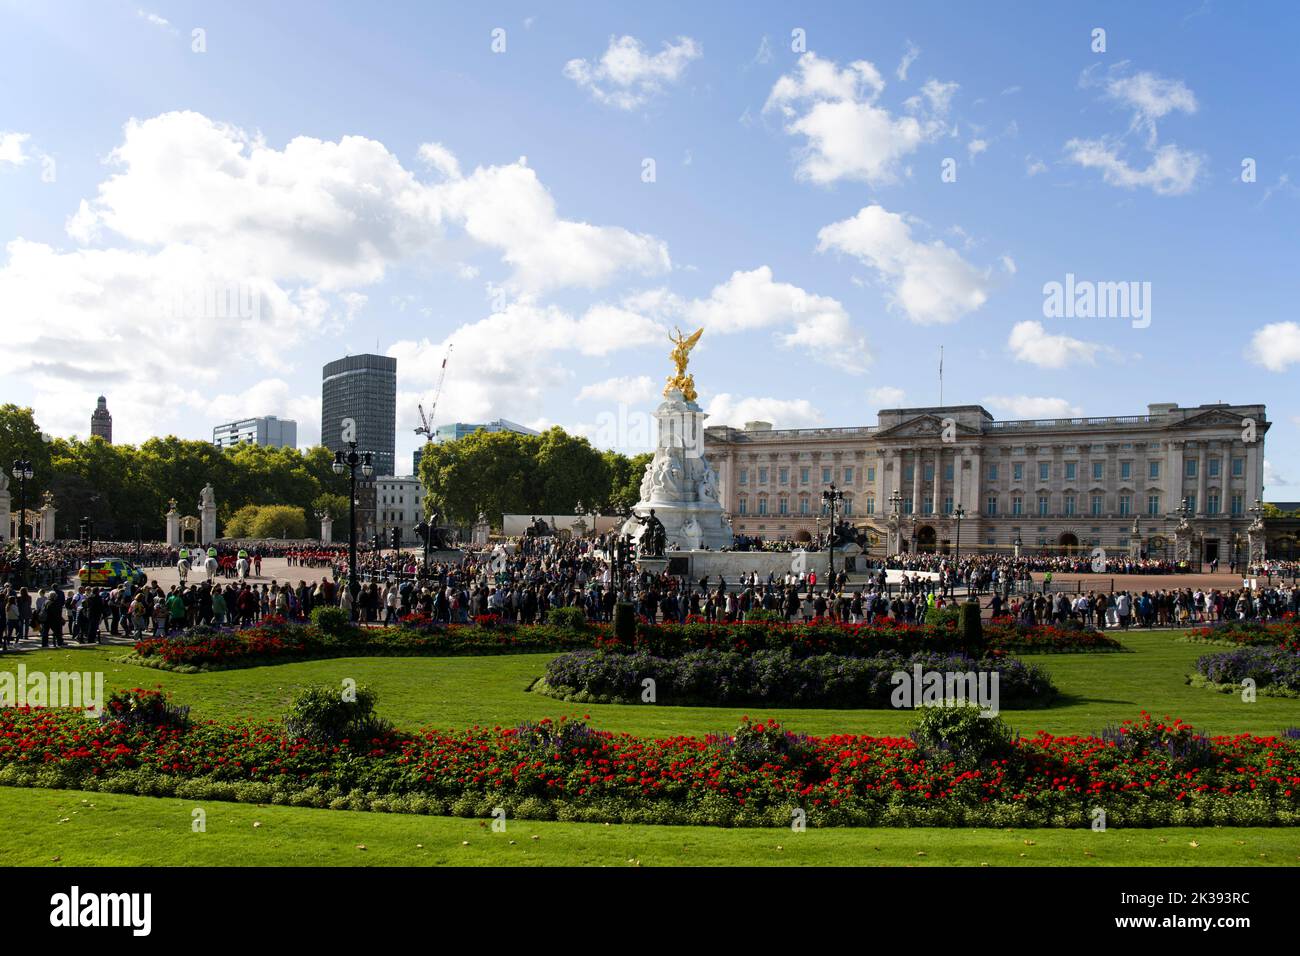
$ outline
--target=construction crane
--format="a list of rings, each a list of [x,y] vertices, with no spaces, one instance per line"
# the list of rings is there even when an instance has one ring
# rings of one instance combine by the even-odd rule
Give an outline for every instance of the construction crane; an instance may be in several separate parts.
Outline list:
[[[416,435],[423,435],[427,440],[432,441],[432,432],[430,420],[435,413],[445,377],[447,362],[453,346],[449,345],[442,361],[439,377],[434,391],[430,409],[427,417],[422,403],[418,403],[419,416],[422,424],[414,429]]]

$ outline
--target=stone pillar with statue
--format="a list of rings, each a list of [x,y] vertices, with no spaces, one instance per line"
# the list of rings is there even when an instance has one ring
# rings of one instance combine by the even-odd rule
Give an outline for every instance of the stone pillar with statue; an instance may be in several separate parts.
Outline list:
[[[54,495],[48,490],[43,493],[40,515],[40,540],[45,541],[55,541],[57,536],[56,527],[57,510],[54,505]]]
[[[199,516],[200,520],[199,537],[199,544],[205,547],[216,542],[217,538],[217,509],[215,501],[215,494],[212,484],[207,482],[201,492],[199,503]]]
[[[488,546],[490,533],[490,524],[485,514],[480,511],[472,527],[471,536],[472,547],[481,548]]]
[[[168,500],[169,510],[165,513],[166,531],[166,542],[169,547],[177,549],[180,545],[180,516],[177,510],[177,501],[174,497]]]
[[[319,520],[320,524],[320,542],[327,545],[332,542],[332,530],[333,518],[328,510],[322,509],[316,512],[316,516]]]
[[[1128,557],[1132,560],[1137,561],[1141,559],[1141,543],[1140,518],[1135,516],[1133,524],[1131,528],[1128,547]]]
[[[667,550],[728,549],[734,542],[733,530],[719,499],[717,473],[704,455],[704,421],[706,415],[698,404],[693,376],[687,373],[689,355],[703,334],[703,328],[686,337],[679,329],[670,339],[674,346],[670,355],[676,373],[667,379],[662,402],[653,414],[658,424],[657,447],[640,486],[640,499],[620,531],[638,541],[640,554],[661,557]]]

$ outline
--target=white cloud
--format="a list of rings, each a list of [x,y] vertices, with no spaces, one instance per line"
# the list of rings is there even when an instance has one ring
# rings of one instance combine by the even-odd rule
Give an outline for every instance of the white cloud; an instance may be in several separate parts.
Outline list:
[[[674,42],[665,42],[663,50],[653,55],[648,55],[639,40],[631,36],[611,37],[609,45],[599,61],[593,62],[582,59],[571,59],[564,67],[564,75],[589,92],[598,102],[626,110],[639,108],[670,84],[679,81],[690,62],[701,56],[702,50],[696,41],[688,37],[680,37]]]
[[[868,402],[878,409],[902,407],[905,400],[905,393],[903,389],[892,386],[880,386],[868,390],[867,395]]]
[[[1067,159],[1086,168],[1100,169],[1107,184],[1129,189],[1145,187],[1160,195],[1182,195],[1192,188],[1202,168],[1203,158],[1199,154],[1168,144],[1155,150],[1148,166],[1143,169],[1132,168],[1119,154],[1120,146],[1112,141],[1072,139],[1065,146]]]
[[[967,143],[967,148],[969,157],[972,161],[980,154],[987,151],[989,144],[987,140],[976,138]]]
[[[823,185],[843,179],[864,181],[876,185],[897,181],[899,162],[926,142],[935,139],[947,129],[941,117],[956,85],[928,81],[925,95],[939,115],[895,116],[876,102],[886,85],[875,65],[860,59],[841,70],[834,61],[824,60],[809,52],[800,57],[797,72],[781,76],[773,87],[763,110],[781,112],[787,134],[806,137],[807,144],[799,153],[798,177]]]
[[[1014,420],[1071,418],[1082,417],[1084,413],[1081,407],[1073,404],[1062,398],[1021,395],[991,395],[983,398],[982,402],[992,410],[1002,412],[1002,418]]]
[[[999,258],[1005,272],[1012,275],[1017,274],[1017,266],[1013,258],[1008,255],[1003,255]]]
[[[902,81],[906,81],[908,72],[912,64],[917,58],[921,52],[919,48],[909,40],[907,43],[907,48],[895,72],[898,80]]]
[[[424,162],[450,179],[457,179],[462,178],[458,160],[452,152],[440,143],[431,142],[422,144],[418,147],[418,155]]]
[[[1300,323],[1288,321],[1268,324],[1256,330],[1245,352],[1247,358],[1255,364],[1275,372],[1285,371],[1292,365],[1300,362]]]
[[[1030,177],[1046,172],[1048,168],[1046,164],[1039,159],[1031,155],[1025,156],[1026,168],[1026,175]]]
[[[1190,115],[1197,111],[1198,105],[1193,93],[1181,80],[1171,80],[1150,72],[1141,72],[1130,76],[1113,75],[1105,83],[1106,94],[1115,101],[1134,110],[1133,124],[1146,130],[1150,143],[1154,145],[1156,138],[1155,121],[1174,111],[1179,111]]]
[[[1008,346],[1017,360],[1036,365],[1043,368],[1063,368],[1073,364],[1094,364],[1098,354],[1107,351],[1106,347],[1067,336],[1047,333],[1042,323],[1038,321],[1022,321],[1013,327],[1008,340]]]
[[[1278,472],[1270,460],[1266,458],[1263,464],[1263,484],[1267,487],[1275,487],[1280,486],[1285,487],[1293,485],[1289,479]]]
[[[871,357],[865,338],[856,332],[844,306],[833,298],[812,294],[792,284],[774,282],[771,267],[763,266],[750,271],[736,271],[727,281],[716,286],[707,299],[698,299],[684,305],[684,315],[693,324],[701,325],[708,331],[725,334],[785,325],[790,331],[778,334],[778,341],[785,347],[807,349],[817,359],[849,372],[860,372],[870,363]]]
[[[726,392],[713,395],[706,408],[708,426],[727,425],[740,428],[748,421],[767,421],[777,428],[799,428],[820,425],[823,421],[822,414],[806,399],[781,399],[765,397],[739,397]]]
[[[590,400],[611,403],[637,404],[653,400],[658,392],[655,382],[647,375],[610,378],[583,386],[577,396],[576,401],[585,401]]]
[[[828,225],[819,231],[818,251],[834,250],[854,256],[878,271],[891,290],[891,307],[899,309],[912,321],[921,324],[947,324],[981,307],[988,297],[989,286],[988,275],[973,268],[954,250],[938,239],[928,244],[913,240],[909,224],[902,216],[873,205],[862,209],[852,218]]]
[[[1129,130],[1144,135],[1144,147],[1151,157],[1145,168],[1137,168],[1123,157],[1121,143],[1113,138],[1071,138],[1065,145],[1066,159],[1085,168],[1100,169],[1105,183],[1127,189],[1148,188],[1159,195],[1182,195],[1191,190],[1206,161],[1201,154],[1172,144],[1158,145],[1157,121],[1173,112],[1194,114],[1198,107],[1194,94],[1182,81],[1164,78],[1150,72],[1127,74],[1127,61],[1110,67],[1104,79],[1098,79],[1096,67],[1085,69],[1078,84],[1084,88],[1102,85],[1106,98],[1132,111]]]
[[[154,26],[175,34],[177,31],[168,20],[154,13],[141,9],[137,9],[137,16]]]
[[[214,394],[235,393],[284,370],[297,342],[339,329],[367,307],[363,287],[379,282],[399,263],[434,262],[465,275],[463,238],[451,243],[444,234],[457,227],[480,245],[497,251],[514,273],[503,285],[524,299],[558,286],[597,286],[628,270],[652,274],[670,267],[665,245],[651,236],[559,218],[553,198],[523,161],[432,184],[421,182],[379,142],[351,135],[333,143],[300,136],[278,151],[261,138],[195,113],[172,113],[126,123],[122,141],[109,158],[116,168],[68,221],[69,233],[87,246],[67,251],[19,238],[10,241],[0,262],[0,316],[23,316],[23,322],[1,320],[12,373],[28,383],[50,429],[85,433],[85,411],[99,391],[110,392],[120,437],[134,441],[171,428],[187,414],[206,412]],[[585,355],[640,341],[657,325],[636,315],[622,323],[598,315],[560,327],[582,340]],[[449,176],[457,169],[452,154],[425,151]],[[507,337],[512,354],[533,335]]]
[[[0,166],[7,165],[19,166],[24,165],[30,157],[24,150],[24,145],[30,138],[30,134],[15,132],[0,132]]]

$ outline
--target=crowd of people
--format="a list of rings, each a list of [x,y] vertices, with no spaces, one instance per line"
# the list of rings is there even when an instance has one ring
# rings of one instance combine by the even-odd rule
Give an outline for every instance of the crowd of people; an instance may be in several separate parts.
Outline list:
[[[347,588],[348,550],[341,546],[268,545],[247,551],[217,546],[218,559],[249,555],[251,574],[260,578],[261,557],[283,556],[287,567],[327,571],[317,580],[254,582],[216,578],[164,588],[154,580],[140,588],[129,581],[110,587],[23,587],[15,579],[0,587],[4,646],[38,632],[43,646],[111,637],[163,636],[197,625],[249,625],[269,615],[305,621],[317,605],[341,606],[362,623],[391,623],[413,615],[438,622],[465,623],[487,615],[522,625],[544,621],[552,607],[577,607],[592,621],[611,621],[616,602],[627,601],[648,621],[683,621],[693,616],[710,621],[735,621],[761,610],[785,620],[832,619],[847,622],[922,621],[928,611],[973,596],[989,615],[1040,623],[1076,620],[1113,628],[1175,626],[1239,619],[1268,619],[1299,610],[1300,588],[1286,582],[1287,564],[1273,561],[1266,569],[1279,577],[1251,588],[1176,588],[1141,590],[1053,590],[1054,573],[1078,573],[1081,564],[1073,558],[997,555],[902,554],[874,560],[859,558],[852,576],[841,566],[831,580],[811,570],[687,580],[682,574],[639,572],[629,564],[618,575],[611,563],[615,533],[591,537],[525,536],[465,550],[461,562],[423,565],[418,551],[362,551],[357,555],[361,584],[355,595]],[[66,567],[72,575],[82,554],[72,545],[32,544],[28,566]],[[187,553],[199,564],[209,552],[143,545],[141,564],[169,565]],[[1164,562],[1132,562],[1124,558],[1111,569],[1114,574],[1168,573]]]

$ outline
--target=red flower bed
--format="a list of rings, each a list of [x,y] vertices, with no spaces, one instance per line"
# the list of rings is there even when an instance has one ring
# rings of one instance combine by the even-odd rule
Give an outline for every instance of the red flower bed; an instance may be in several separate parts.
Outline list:
[[[518,727],[396,733],[330,747],[288,737],[274,724],[199,725],[186,728],[135,726],[112,718],[99,725],[67,712],[23,709],[0,711],[0,783],[170,793],[184,780],[187,795],[328,806],[355,805],[422,812],[489,813],[499,805],[515,817],[736,825],[789,825],[793,809],[804,810],[811,825],[1087,825],[1095,808],[1104,809],[1111,825],[1236,824],[1300,824],[1300,742],[1290,737],[1242,735],[1203,738],[1181,722],[1143,717],[1097,736],[1038,734],[1031,738],[1008,736],[997,756],[966,761],[960,751],[933,750],[911,738],[842,735],[814,738],[788,733],[774,723],[742,725],[735,734],[650,739],[593,730],[580,720],[543,721]]]

